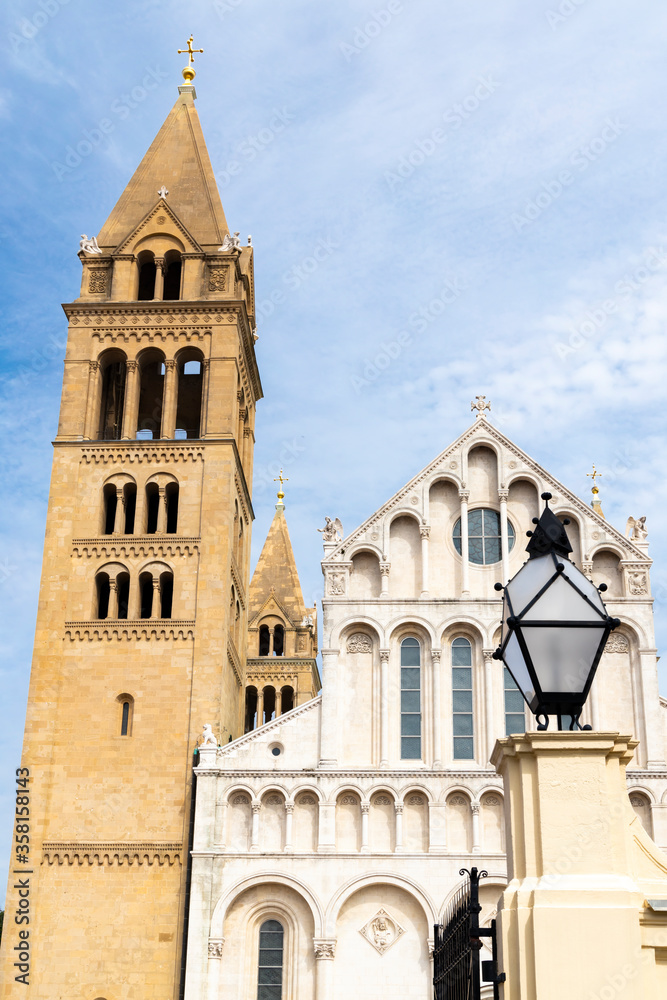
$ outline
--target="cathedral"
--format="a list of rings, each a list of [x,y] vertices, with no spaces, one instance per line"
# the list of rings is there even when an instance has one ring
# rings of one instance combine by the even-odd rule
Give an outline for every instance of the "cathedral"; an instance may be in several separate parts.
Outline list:
[[[0,997],[36,1000],[338,1000],[362,993],[372,1000],[431,997],[433,929],[460,882],[461,868],[484,868],[481,922],[490,922],[507,881],[503,784],[489,762],[496,738],[536,726],[507,670],[492,655],[499,642],[501,600],[493,585],[507,582],[525,561],[525,541],[545,490],[566,528],[575,564],[598,585],[605,582],[607,609],[622,622],[609,638],[582,720],[595,729],[633,734],[639,741],[628,775],[630,800],[649,836],[667,849],[667,701],[659,696],[646,525],[641,517],[622,532],[606,521],[597,492],[587,505],[492,425],[478,396],[471,424],[427,465],[352,532],[329,518],[322,533],[324,594],[320,616],[304,602],[288,529],[289,507],[281,479],[274,516],[252,580],[249,575],[255,411],[263,393],[256,353],[253,251],[227,225],[195,106],[194,71],[188,69],[173,108],[96,238],[82,237],[80,296],[63,306],[69,324],[22,762],[30,832],[26,851],[14,831],[3,940]]]

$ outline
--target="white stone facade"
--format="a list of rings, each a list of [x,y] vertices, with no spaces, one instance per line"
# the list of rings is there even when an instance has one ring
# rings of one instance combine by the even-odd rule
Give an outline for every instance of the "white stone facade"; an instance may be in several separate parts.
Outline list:
[[[490,657],[499,640],[500,599],[492,585],[513,575],[525,560],[525,534],[543,507],[539,494],[548,489],[555,514],[568,518],[573,560],[597,583],[607,582],[607,610],[622,621],[603,657],[582,721],[601,729],[632,732],[640,741],[629,777],[631,800],[646,829],[662,847],[667,847],[666,703],[658,694],[647,544],[632,542],[550,476],[480,416],[466,433],[342,542],[325,543],[323,621],[323,688],[322,695],[218,750],[202,748],[198,776],[188,940],[186,1000],[257,997],[260,926],[269,919],[283,926],[282,1000],[340,998],[360,993],[385,1000],[432,996],[429,939],[460,879],[459,869],[475,865],[490,872],[482,891],[483,919],[490,919],[506,878],[502,784],[488,761],[495,742],[517,718],[501,663]],[[474,563],[456,551],[457,522],[465,527],[468,512],[491,510],[500,515],[500,539],[488,541],[488,563]]]

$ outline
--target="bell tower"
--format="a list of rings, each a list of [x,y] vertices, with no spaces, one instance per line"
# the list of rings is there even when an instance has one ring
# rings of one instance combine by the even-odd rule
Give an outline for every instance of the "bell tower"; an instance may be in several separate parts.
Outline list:
[[[82,283],[79,298],[63,306],[69,325],[60,416],[55,442],[36,633],[22,762],[29,773],[29,855],[20,863],[12,845],[0,995],[45,1000],[61,997],[178,1000],[187,896],[193,752],[205,722],[223,743],[243,733],[255,406],[262,394],[254,347],[253,250],[229,232],[197,114],[191,65],[175,104],[96,239],[81,238]],[[19,904],[18,878],[29,882],[29,987],[15,981],[18,929],[11,916]]]

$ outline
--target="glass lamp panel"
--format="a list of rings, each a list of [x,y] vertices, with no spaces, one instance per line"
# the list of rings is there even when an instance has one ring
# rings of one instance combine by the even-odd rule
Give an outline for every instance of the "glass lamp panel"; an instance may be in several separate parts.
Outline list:
[[[520,647],[516,635],[512,634],[505,649],[503,656],[504,662],[510,670],[514,678],[525,698],[530,703],[535,695],[534,685],[531,679]]]
[[[585,628],[549,627],[522,627],[522,632],[538,679],[543,692],[552,692],[578,694],[583,692],[606,626],[599,627]]]
[[[550,555],[546,555],[529,559],[506,586],[506,590],[509,595],[515,615],[519,616],[525,607],[548,582],[555,573],[554,561]]]
[[[530,609],[522,619],[522,624],[526,624],[531,621],[543,620],[565,622],[572,621],[589,621],[600,622],[600,617],[596,612],[570,584],[567,580],[558,577],[551,585],[543,595]]]
[[[567,576],[577,588],[583,592],[586,596],[603,615],[607,613],[602,599],[595,585],[573,564],[567,560],[561,560],[564,566],[563,575]]]

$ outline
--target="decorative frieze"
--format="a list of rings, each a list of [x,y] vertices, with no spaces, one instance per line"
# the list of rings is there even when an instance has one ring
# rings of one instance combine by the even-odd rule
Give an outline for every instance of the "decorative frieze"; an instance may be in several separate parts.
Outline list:
[[[42,864],[103,866],[122,865],[182,865],[182,843],[166,842],[157,843],[63,842],[45,842],[42,846]]]
[[[82,557],[104,556],[133,557],[155,556],[170,557],[180,555],[189,556],[198,552],[201,539],[197,537],[183,537],[150,535],[148,536],[106,536],[95,538],[76,538],[72,540],[73,554]]]
[[[97,622],[65,622],[65,638],[71,641],[108,641],[159,640],[189,640],[194,639],[195,622],[162,619],[128,620],[107,620]]]
[[[115,464],[119,465],[172,463],[179,462],[195,462],[203,460],[204,452],[202,446],[194,446],[174,444],[146,443],[137,442],[130,445],[103,445],[85,446],[81,448],[81,461],[87,464]]]

